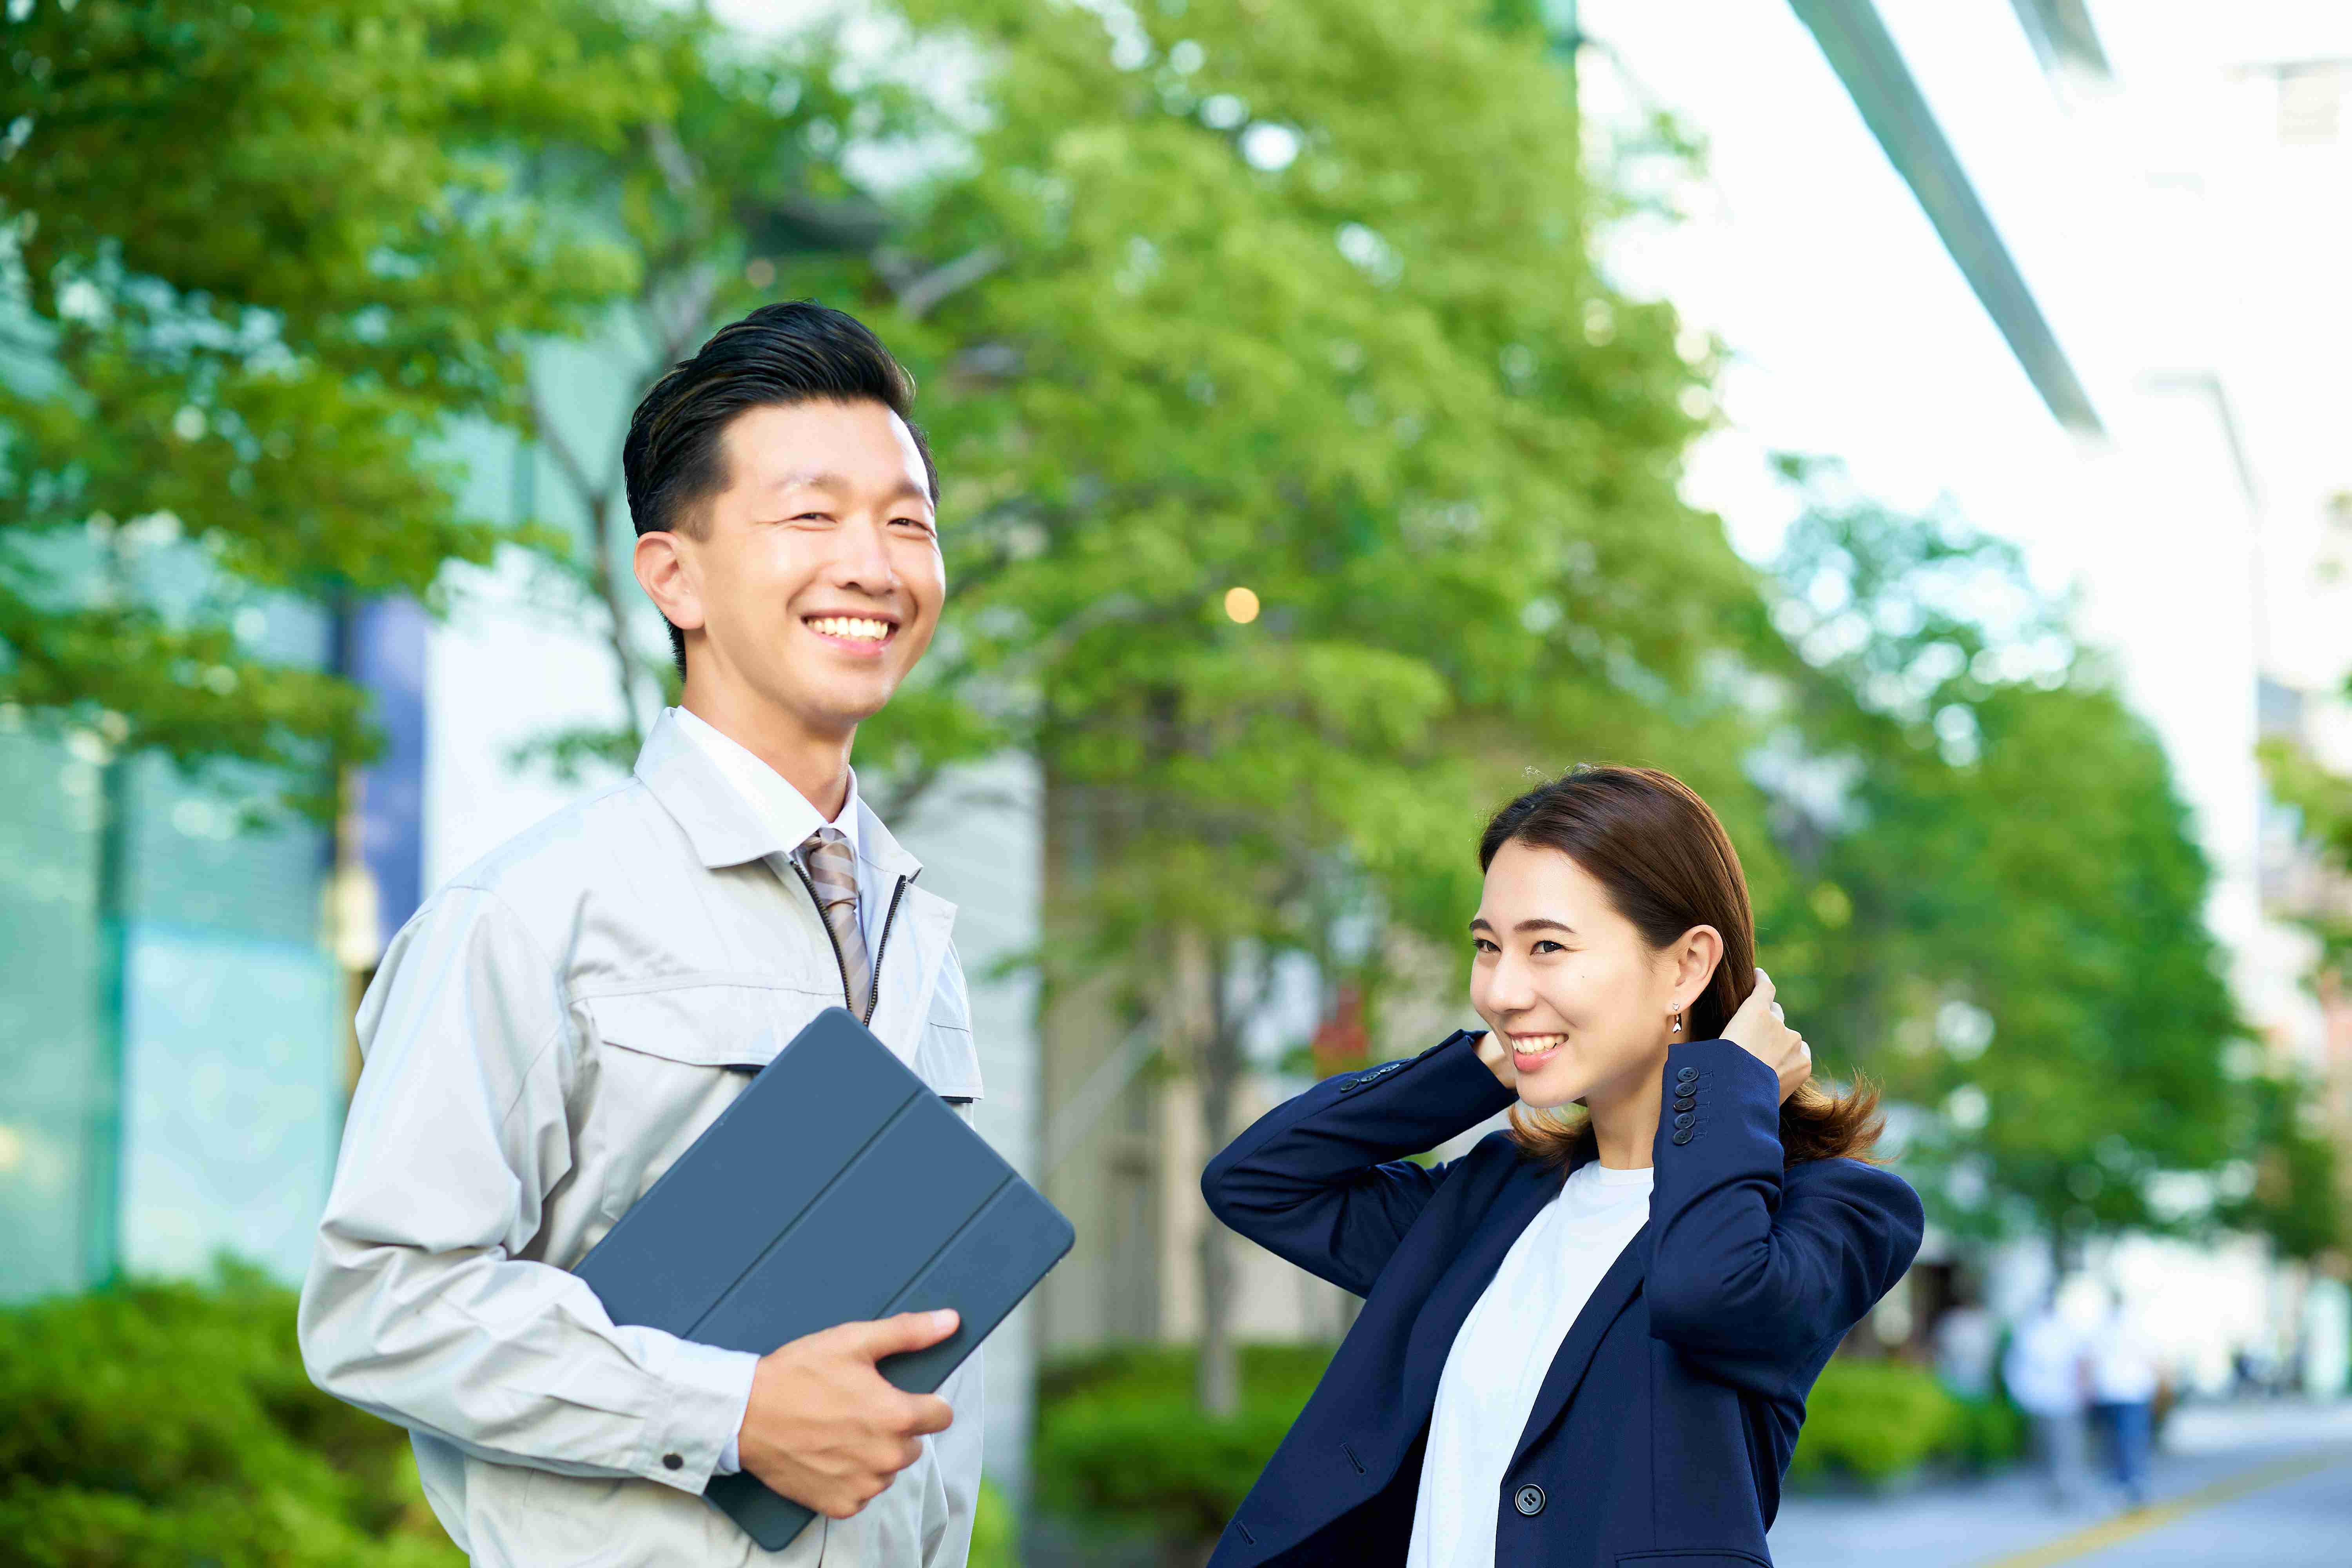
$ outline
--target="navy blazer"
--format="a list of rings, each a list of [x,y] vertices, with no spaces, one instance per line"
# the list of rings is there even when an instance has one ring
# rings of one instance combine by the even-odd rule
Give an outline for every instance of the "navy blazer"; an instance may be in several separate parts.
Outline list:
[[[1717,1038],[1670,1047],[1664,1086],[1696,1102],[1686,1115],[1661,1114],[1649,1220],[1608,1270],[1561,1342],[1499,1485],[1496,1568],[1753,1568],[1769,1563],[1766,1536],[1811,1385],[1838,1342],[1908,1268],[1922,1238],[1923,1211],[1910,1186],[1887,1170],[1846,1158],[1809,1162],[1783,1171],[1777,1074],[1737,1044]],[[1496,1131],[1458,1160],[1427,1169],[1404,1160],[1507,1108],[1516,1098],[1476,1056],[1477,1034],[1461,1031],[1417,1057],[1326,1079],[1260,1118],[1207,1165],[1202,1189],[1215,1215],[1243,1236],[1367,1300],[1314,1394],[1220,1539],[1209,1568],[1404,1563],[1436,1384],[1455,1335],[1514,1240],[1562,1183]]]

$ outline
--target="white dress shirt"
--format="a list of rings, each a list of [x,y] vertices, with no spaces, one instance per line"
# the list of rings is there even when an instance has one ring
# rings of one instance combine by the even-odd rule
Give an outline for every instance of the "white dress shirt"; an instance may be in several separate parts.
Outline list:
[[[700,746],[761,816],[774,825],[786,841],[797,845],[826,823],[819,809],[761,758],[683,707],[668,710],[684,731]],[[856,860],[859,926],[865,936],[869,963],[874,961],[879,918],[877,907],[886,905],[891,889],[862,853],[859,830],[860,799],[853,769],[843,805],[831,825],[842,833]],[[730,1474],[741,1468],[738,1443],[743,1411],[737,1411],[736,1432],[725,1439],[713,1473]],[[795,874],[788,868],[777,867],[778,874],[790,878]]]
[[[686,709],[667,710],[763,817],[796,846],[826,823],[819,809],[758,755]],[[861,801],[853,768],[842,807],[831,823],[844,837],[856,863],[859,922],[872,963],[880,925],[894,887],[863,855],[859,825]],[[777,867],[779,873],[790,879],[795,874],[787,867]]]
[[[1454,1338],[1438,1385],[1419,1484],[1406,1568],[1493,1568],[1501,1484],[1544,1380],[1565,1338],[1602,1277],[1648,1218],[1654,1173],[1648,1168],[1618,1171],[1591,1159],[1576,1168],[1514,1243]]]

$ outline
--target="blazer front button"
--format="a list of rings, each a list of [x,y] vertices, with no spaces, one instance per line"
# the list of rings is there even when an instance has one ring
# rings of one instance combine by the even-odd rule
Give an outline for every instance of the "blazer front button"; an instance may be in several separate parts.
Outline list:
[[[1520,1488],[1515,1495],[1514,1502],[1518,1512],[1525,1516],[1534,1516],[1541,1511],[1545,1501],[1545,1495],[1539,1485],[1528,1484]]]

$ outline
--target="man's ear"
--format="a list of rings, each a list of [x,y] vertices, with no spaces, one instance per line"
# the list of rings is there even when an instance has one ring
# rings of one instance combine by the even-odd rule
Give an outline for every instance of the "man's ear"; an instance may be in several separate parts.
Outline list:
[[[705,618],[698,588],[698,574],[691,556],[691,542],[674,532],[656,531],[638,535],[633,552],[633,572],[640,585],[670,624],[684,631],[702,628]]]

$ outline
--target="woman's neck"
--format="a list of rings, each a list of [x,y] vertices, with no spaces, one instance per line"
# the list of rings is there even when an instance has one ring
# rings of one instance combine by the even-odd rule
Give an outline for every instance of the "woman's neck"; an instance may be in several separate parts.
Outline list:
[[[1651,1167],[1662,1104],[1662,1070],[1665,1054],[1661,1051],[1654,1061],[1603,1088],[1591,1091],[1586,1100],[1600,1164],[1610,1169],[1643,1169]]]

